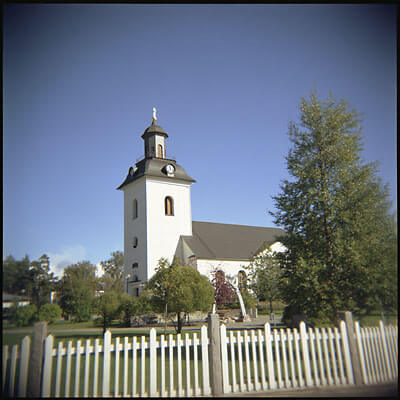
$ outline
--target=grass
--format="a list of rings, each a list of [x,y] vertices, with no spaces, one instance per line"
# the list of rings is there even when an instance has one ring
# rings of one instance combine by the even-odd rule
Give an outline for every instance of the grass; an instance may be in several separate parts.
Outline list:
[[[269,315],[270,313],[270,305],[268,301],[263,301],[265,302],[259,302],[257,307],[259,316],[260,315]],[[281,316],[285,307],[285,304],[279,301],[273,301],[272,304],[273,314]]]
[[[379,312],[373,312],[367,315],[354,315],[353,318],[354,320],[359,322],[362,327],[378,326],[379,325],[379,321],[383,321],[385,325],[397,325],[398,323],[398,315],[396,314],[383,314],[383,315]]]
[[[79,340],[84,341],[88,339],[103,339],[103,329],[99,327],[95,330],[92,329],[84,330],[88,323],[76,323],[69,325],[56,323],[56,324],[48,326],[48,333],[54,336],[56,345],[61,341],[66,341],[71,340],[74,346],[78,339]],[[3,329],[2,336],[2,345],[11,345],[20,344],[25,336],[33,336],[33,327]],[[121,337],[126,336],[148,336],[150,328],[123,328],[116,327],[110,328],[113,337],[117,336]],[[196,332],[200,333],[200,327],[196,329],[192,327],[189,332],[185,326],[182,330],[182,335],[186,333]],[[166,335],[173,334],[176,339],[175,329],[169,325],[166,332]],[[157,336],[164,334],[164,327],[156,326]]]

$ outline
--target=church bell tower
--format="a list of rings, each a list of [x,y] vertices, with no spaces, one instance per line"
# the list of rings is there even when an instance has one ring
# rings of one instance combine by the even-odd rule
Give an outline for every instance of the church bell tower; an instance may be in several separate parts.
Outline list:
[[[124,191],[124,265],[125,291],[132,295],[137,296],[141,292],[144,282],[148,281],[154,273],[160,258],[165,257],[171,262],[174,256],[181,235],[192,235],[191,201],[190,190],[191,184],[195,182],[175,160],[167,158],[166,144],[167,134],[157,123],[156,111],[153,107],[153,116],[151,125],[141,134],[144,141],[144,158],[135,164],[135,168],[131,166],[124,181],[117,189]]]

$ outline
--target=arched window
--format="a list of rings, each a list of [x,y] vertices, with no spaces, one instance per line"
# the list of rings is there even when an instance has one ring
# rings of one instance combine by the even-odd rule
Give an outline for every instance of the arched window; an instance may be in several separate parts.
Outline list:
[[[133,248],[136,248],[138,244],[138,238],[136,237],[134,237],[132,242]]]
[[[173,199],[169,196],[168,195],[165,199],[165,215],[169,216],[173,216],[174,214]]]
[[[138,217],[138,204],[136,199],[134,199],[132,205],[132,218],[134,219]]]
[[[247,287],[247,277],[245,272],[246,271],[240,270],[238,274],[238,286],[240,290],[245,290]]]
[[[158,144],[157,149],[157,157],[159,158],[163,158],[163,146],[160,144]]]
[[[133,269],[138,268],[138,263],[133,263],[132,266]]]

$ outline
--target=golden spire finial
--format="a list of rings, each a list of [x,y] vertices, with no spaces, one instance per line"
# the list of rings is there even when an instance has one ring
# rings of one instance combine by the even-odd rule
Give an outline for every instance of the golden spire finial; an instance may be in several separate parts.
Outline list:
[[[157,120],[156,113],[156,109],[157,108],[153,107],[153,118],[152,116],[153,121],[156,121]]]

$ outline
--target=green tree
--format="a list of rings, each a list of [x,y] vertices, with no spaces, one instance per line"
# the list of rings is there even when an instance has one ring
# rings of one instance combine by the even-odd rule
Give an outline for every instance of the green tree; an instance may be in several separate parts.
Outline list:
[[[267,245],[263,249],[258,255],[254,256],[246,269],[249,282],[249,287],[255,294],[258,300],[263,301],[268,300],[270,307],[270,312],[273,312],[272,302],[281,298],[280,285],[282,272],[278,261],[275,255]]]
[[[151,300],[148,295],[148,292],[144,291],[138,297],[134,297],[125,293],[121,293],[121,300],[120,309],[121,323],[125,326],[129,327],[131,323],[131,317],[135,316],[139,316],[147,313],[152,312]]]
[[[197,310],[206,311],[211,309],[214,299],[214,291],[212,286],[208,279],[192,267],[180,265],[179,261],[175,258],[170,265],[166,259],[161,259],[155,273],[148,283],[147,288],[151,290],[154,307],[161,312],[173,312],[177,314],[177,333],[181,333],[182,327],[182,313],[189,313]]]
[[[30,263],[28,255],[26,255],[20,260],[16,260],[12,255],[8,255],[3,262],[3,291],[12,294],[23,295],[31,297],[32,293],[33,283],[33,278],[32,274],[30,270]]]
[[[11,321],[13,323],[17,326],[29,326],[38,320],[38,310],[35,304],[30,304],[23,306],[12,306],[10,311]]]
[[[108,291],[99,296],[95,300],[94,305],[94,309],[100,317],[101,323],[103,327],[103,336],[105,333],[107,327],[111,325],[111,321],[119,317],[121,310],[121,301],[120,294],[114,291]]]
[[[62,312],[61,308],[58,304],[52,303],[54,304],[46,304],[42,305],[39,311],[39,320],[42,321],[46,321],[50,323],[48,324],[51,324],[55,322],[61,318]]]
[[[31,262],[29,268],[31,276],[32,282],[32,298],[39,310],[42,305],[50,302],[50,293],[55,287],[57,279],[51,271],[50,273],[50,264],[49,257],[44,253],[39,259]]]
[[[284,313],[287,318],[294,313],[302,313],[311,318],[322,318],[326,316],[332,321],[336,321],[338,310],[344,309],[356,311],[379,307],[381,302],[386,309],[395,308],[397,288],[397,249],[396,224],[390,210],[388,186],[383,186],[376,174],[377,164],[362,162],[360,155],[362,148],[360,118],[354,110],[349,111],[347,103],[343,100],[337,101],[330,95],[327,101],[319,101],[314,91],[309,100],[302,98],[300,106],[301,124],[290,123],[289,136],[292,146],[286,158],[288,171],[294,180],[284,180],[281,186],[282,193],[274,197],[277,212],[270,212],[275,218],[275,223],[285,229],[286,235],[279,240],[287,247],[287,252],[280,257],[283,269],[282,287],[284,298],[288,306]]]
[[[59,303],[65,315],[74,317],[77,322],[86,321],[91,318],[93,311],[95,292],[98,285],[98,281],[95,274],[96,272],[96,266],[92,265],[89,261],[82,261],[65,268],[59,284],[59,288],[60,298]]]
[[[104,275],[100,279],[104,291],[110,291],[123,292],[123,275],[124,259],[123,252],[119,251],[111,252],[111,257],[107,260],[100,262],[101,265],[104,271]]]

